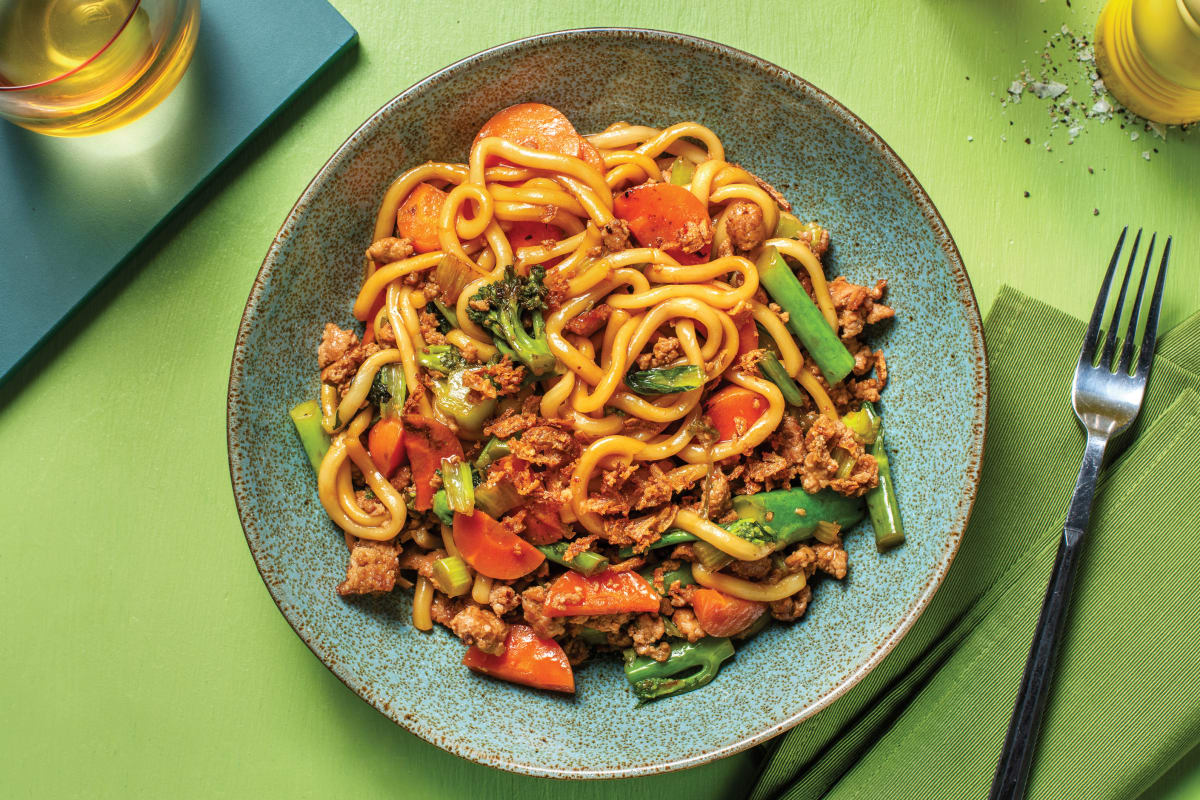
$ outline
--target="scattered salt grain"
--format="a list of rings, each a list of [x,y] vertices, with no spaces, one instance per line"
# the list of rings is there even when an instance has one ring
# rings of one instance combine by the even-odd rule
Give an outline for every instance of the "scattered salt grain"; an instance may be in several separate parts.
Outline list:
[[[1147,162],[1151,160],[1151,156],[1150,151],[1143,151],[1142,154],[1143,160],[1144,158]]]
[[[968,142],[972,142],[974,141],[974,137],[969,135],[966,138]]]
[[[1130,137],[1131,141],[1136,141],[1140,136],[1139,132],[1133,131],[1131,132],[1130,133]]]
[[[1166,137],[1166,128],[1161,124],[1156,122],[1151,121],[1147,122],[1147,127],[1157,136],[1165,141]]]
[[[1036,81],[1031,84],[1031,88],[1034,94],[1040,99],[1054,99],[1064,94],[1068,88],[1065,84],[1053,81],[1046,83]]]

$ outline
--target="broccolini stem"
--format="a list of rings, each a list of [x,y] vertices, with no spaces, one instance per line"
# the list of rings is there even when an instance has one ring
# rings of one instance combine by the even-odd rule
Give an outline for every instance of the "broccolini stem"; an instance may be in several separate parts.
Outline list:
[[[537,549],[549,560],[588,576],[593,575],[606,569],[609,564],[609,559],[595,552],[585,551],[580,553],[570,560],[565,559],[565,554],[570,544],[567,540],[549,545],[536,545]]]
[[[758,362],[758,366],[763,375],[779,388],[785,400],[790,406],[802,406],[805,398],[798,385],[787,372],[774,353],[767,351]]]
[[[295,428],[315,473],[319,473],[321,463],[331,444],[331,438],[322,427],[321,418],[321,409],[317,401],[310,400],[296,406],[289,412]]]
[[[688,532],[677,529],[672,529],[663,534],[660,538],[651,544],[648,549],[656,549],[697,541],[698,537]],[[619,549],[618,556],[623,559],[632,558],[635,554],[632,546],[626,546]]]
[[[870,490],[865,497],[874,532],[877,548],[881,553],[903,543],[905,538],[894,480],[890,471],[881,419],[870,402],[865,402],[862,407],[866,412],[877,433],[871,452],[878,464],[878,486]]]
[[[787,327],[799,338],[831,386],[844,378],[853,370],[854,359],[805,290],[776,248],[766,247],[756,263],[761,284],[774,301],[779,304],[788,315]]]

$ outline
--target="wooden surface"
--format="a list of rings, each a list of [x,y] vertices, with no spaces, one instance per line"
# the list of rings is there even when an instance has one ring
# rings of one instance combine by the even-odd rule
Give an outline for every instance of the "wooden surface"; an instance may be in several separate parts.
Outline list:
[[[441,3],[333,0],[361,35],[361,46],[315,84],[0,390],[0,494],[6,545],[0,558],[0,711],[0,797],[337,796],[580,798],[738,797],[753,773],[751,753],[675,775],[628,781],[571,785],[517,777],[464,762],[404,733],[355,697],[309,653],[272,604],[246,548],[232,501],[225,451],[225,393],[234,334],[255,271],[286,212],[322,163],[368,114],[419,78],[484,47],[538,32],[593,24],[668,28],[720,40],[785,66],[839,98],[885,137],[923,182],[956,237],[985,312],[1004,281],[1080,316],[1086,313],[1119,226],[1127,223],[1175,233],[1177,249],[1163,315],[1168,326],[1200,305],[1200,134],[1132,138],[1119,122],[1087,123],[1073,145],[1050,127],[1045,104],[1027,95],[1020,105],[1001,106],[1006,87],[1064,23],[1089,37],[1099,0],[943,0],[706,3],[529,1],[509,6],[482,2],[447,12]],[[1200,797],[1200,760],[1194,752],[1148,792],[1158,798]],[[64,234],[63,254],[88,245]]]

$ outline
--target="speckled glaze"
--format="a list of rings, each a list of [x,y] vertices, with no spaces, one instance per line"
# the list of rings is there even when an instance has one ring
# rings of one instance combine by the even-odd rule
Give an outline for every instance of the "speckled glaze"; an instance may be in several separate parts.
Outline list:
[[[637,776],[690,767],[744,750],[792,727],[832,702],[874,667],[914,623],[943,578],[958,546],[974,499],[984,442],[987,396],[986,359],[977,304],[953,240],[924,190],[891,149],[862,121],[826,94],[779,67],[719,44],[673,33],[600,28],[547,34],[496,47],[455,64],[398,95],[355,132],[321,170],[289,214],[263,262],[238,331],[229,386],[228,441],[233,488],[250,549],[272,596],[295,631],[341,680],[384,714],[417,735],[463,758],[528,775],[579,778]],[[582,131],[598,130],[618,118],[658,126],[693,118],[717,131],[732,161],[743,163],[785,192],[802,219],[814,218],[833,231],[832,270],[864,284],[886,276],[897,319],[871,339],[887,352],[890,382],[882,404],[909,542],[884,556],[876,554],[868,522],[847,536],[851,573],[845,581],[819,581],[809,613],[798,624],[774,626],[738,651],[714,683],[699,691],[638,708],[616,661],[595,662],[578,669],[575,698],[544,693],[476,677],[460,665],[464,647],[442,628],[424,635],[409,625],[410,594],[347,602],[334,594],[347,560],[346,546],[317,501],[314,478],[286,411],[317,393],[316,347],[325,321],[352,324],[350,310],[381,193],[397,173],[427,159],[463,161],[476,130],[496,109],[525,100],[547,102],[563,110]]]

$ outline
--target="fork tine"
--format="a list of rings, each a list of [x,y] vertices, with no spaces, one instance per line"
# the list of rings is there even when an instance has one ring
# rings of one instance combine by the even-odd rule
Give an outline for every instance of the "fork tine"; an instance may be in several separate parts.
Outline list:
[[[1130,314],[1128,330],[1126,334],[1117,371],[1121,374],[1129,374],[1134,352],[1134,345],[1145,287],[1156,245],[1156,232],[1152,237],[1145,259],[1133,307]]]
[[[1156,334],[1165,280],[1172,243],[1172,237],[1168,236],[1157,277],[1154,291],[1148,313],[1146,326],[1137,364],[1136,376],[1143,381],[1147,378],[1155,350]]]
[[[1100,359],[1098,363],[1106,369],[1111,369],[1118,335],[1123,319],[1123,306],[1130,278],[1140,246],[1140,237],[1143,229],[1139,229],[1130,252],[1122,284],[1115,303]]]
[[[1128,229],[1127,225],[1122,231],[1116,246],[1099,292],[1095,307],[1083,340],[1079,364],[1091,366],[1094,362],[1099,333],[1115,268],[1123,248]]]

